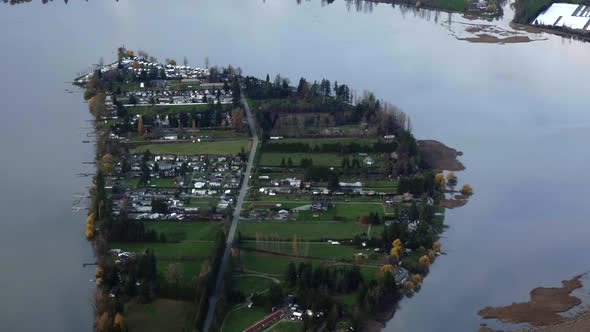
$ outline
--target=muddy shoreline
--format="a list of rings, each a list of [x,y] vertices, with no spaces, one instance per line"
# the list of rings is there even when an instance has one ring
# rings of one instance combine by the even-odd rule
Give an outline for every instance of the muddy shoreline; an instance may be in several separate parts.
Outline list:
[[[465,167],[457,158],[462,155],[462,152],[455,150],[436,140],[418,140],[418,145],[422,154],[422,156],[428,165],[432,168],[438,171],[461,171],[465,169]]]
[[[534,288],[530,293],[530,300],[527,302],[513,303],[507,306],[493,307],[488,307],[481,309],[478,313],[483,319],[497,319],[504,323],[527,323],[533,326],[546,326],[564,323],[569,319],[558,314],[569,310],[581,304],[581,300],[570,294],[576,289],[583,287],[581,280],[580,280],[583,275],[579,275],[569,280],[562,281],[562,286],[549,288],[543,287]]]

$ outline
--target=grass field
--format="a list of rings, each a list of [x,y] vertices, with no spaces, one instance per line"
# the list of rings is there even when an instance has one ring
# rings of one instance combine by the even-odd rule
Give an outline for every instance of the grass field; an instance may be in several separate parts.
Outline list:
[[[198,276],[201,270],[203,260],[199,259],[194,259],[189,261],[161,260],[157,260],[157,270],[161,278],[165,278],[168,269],[170,265],[175,264],[179,267],[182,275],[182,283],[188,284],[192,282],[194,278]]]
[[[196,310],[195,305],[189,302],[165,299],[157,299],[150,303],[146,304],[139,304],[132,302],[125,304],[125,321],[131,331],[153,332],[166,331],[174,332],[191,331],[190,323],[191,317]]]
[[[270,288],[271,284],[275,282],[270,279],[264,277],[249,275],[242,276],[238,275],[234,276],[233,288],[240,291],[247,296],[251,294],[256,293],[262,292]]]
[[[292,143],[303,143],[308,144],[312,146],[319,146],[323,144],[330,143],[330,144],[337,143],[345,144],[352,143],[356,143],[360,145],[371,145],[378,141],[377,139],[369,138],[345,137],[330,137],[328,138],[286,138],[279,140],[272,140],[266,143],[269,145],[273,144]]]
[[[116,248],[131,252],[143,252],[148,249],[153,250],[156,258],[161,259],[193,258],[198,258],[207,257],[210,253],[213,246],[213,242],[191,242],[169,243],[162,243],[158,242],[148,243],[140,242],[142,243],[118,243],[116,242],[111,244],[111,248]]]
[[[200,241],[202,240],[213,241],[217,232],[223,229],[223,227],[220,223],[202,222],[188,222],[166,221],[161,222],[157,221],[146,222],[146,228],[149,230],[155,230],[156,232],[165,234],[166,238],[168,242],[193,241]]]
[[[240,332],[264,317],[268,314],[265,310],[261,308],[254,307],[252,308],[241,308],[229,313],[229,314],[226,318],[221,332]]]
[[[270,332],[301,332],[303,328],[303,323],[298,321],[288,321],[284,320],[274,325],[267,330]]]
[[[196,198],[192,197],[191,199],[190,197],[190,202],[185,206],[192,207],[202,207],[214,205],[215,206],[219,203],[219,199],[215,197],[200,197]]]
[[[273,236],[287,240],[291,239],[295,236],[300,240],[316,241],[329,239],[333,240],[346,239],[351,239],[356,234],[366,233],[368,230],[368,226],[362,225],[355,223],[333,222],[261,222],[252,221],[248,222],[241,222],[237,228],[243,237],[255,238],[257,233],[263,236]],[[372,226],[371,234],[379,234],[384,226]]]
[[[142,153],[148,150],[154,154],[165,154],[188,155],[202,154],[225,155],[235,155],[241,152],[242,148],[246,151],[249,151],[251,147],[251,140],[240,139],[238,140],[215,141],[209,142],[187,143],[175,143],[149,144],[141,145],[131,150],[131,153]]]
[[[319,153],[315,154],[309,153],[263,153],[259,161],[259,165],[266,166],[280,166],[283,158],[284,158],[286,163],[289,157],[291,159],[294,167],[298,167],[302,159],[312,159],[315,166],[319,166],[340,167],[344,156],[338,154],[332,153]]]
[[[289,254],[296,254],[298,255],[330,260],[337,260],[342,259],[353,260],[355,254],[362,253],[367,255],[372,252],[346,245],[333,245],[326,242],[318,243],[314,242],[310,243],[299,242],[296,251],[293,248],[292,243],[288,242],[278,243],[265,243],[261,242],[257,243],[248,241],[241,244],[241,246],[245,248],[265,250],[275,252]],[[361,262],[368,262],[367,258],[358,261]]]
[[[294,262],[296,263],[309,260],[299,258],[295,258],[255,252],[241,251],[240,258],[244,268],[249,272],[251,271],[276,276],[280,279],[285,275],[289,263]]]
[[[208,104],[199,104],[197,105],[156,105],[136,106],[128,107],[127,109],[130,114],[138,114],[150,116],[153,116],[157,114],[173,114],[191,112],[202,112],[208,110]]]
[[[380,213],[381,217],[384,213],[383,203],[363,203],[347,202],[345,203],[336,203],[334,207],[330,207],[327,211],[323,212],[304,211],[300,211],[297,217],[297,221],[331,221],[333,220],[351,222],[357,222],[361,214],[365,214],[367,215],[372,212]]]
[[[466,0],[432,0],[429,2],[425,2],[425,4],[430,5],[434,7],[445,9],[448,9],[456,11],[463,12],[467,10],[467,4],[468,4]]]
[[[176,188],[176,182],[174,178],[154,178],[150,179],[150,186],[154,186],[160,188]]]

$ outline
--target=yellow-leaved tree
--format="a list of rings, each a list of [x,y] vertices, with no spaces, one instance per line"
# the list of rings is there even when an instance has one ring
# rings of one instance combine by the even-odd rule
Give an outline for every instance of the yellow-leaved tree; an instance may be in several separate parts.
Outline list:
[[[446,182],[445,177],[443,173],[437,173],[435,176],[435,183],[438,188],[442,190],[446,188]]]
[[[464,184],[461,189],[461,194],[468,196],[473,194],[473,190],[472,186],[468,184]]]
[[[433,250],[437,252],[440,252],[442,247],[441,243],[439,242],[441,241],[435,241],[433,244]]]
[[[381,267],[380,271],[382,274],[389,273],[393,273],[394,268],[393,265],[389,264],[386,264]]]
[[[120,313],[116,313],[113,324],[114,326],[120,328],[118,329],[123,329],[124,321],[123,315]]]
[[[426,255],[424,255],[419,258],[419,263],[422,268],[427,269],[430,265],[431,262],[429,257]]]
[[[92,239],[94,236],[94,225],[95,217],[94,213],[90,213],[87,218],[86,220],[85,229],[85,235],[87,239]]]
[[[417,273],[412,275],[411,280],[415,285],[422,283],[423,279],[421,275]]]

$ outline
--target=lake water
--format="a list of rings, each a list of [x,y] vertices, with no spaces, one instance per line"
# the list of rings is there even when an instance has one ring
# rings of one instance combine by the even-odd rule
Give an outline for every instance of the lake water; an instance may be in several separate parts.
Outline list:
[[[339,0],[329,6],[315,0],[298,5],[295,0],[209,0],[189,1],[123,0],[109,1],[33,3],[14,6],[0,4],[1,50],[0,55],[0,146],[3,156],[0,164],[2,227],[0,234],[0,279],[4,292],[1,300],[0,331],[83,331],[92,328],[91,296],[94,267],[82,269],[82,263],[94,261],[92,250],[83,237],[84,212],[72,213],[73,194],[86,192],[91,179],[76,174],[94,170],[82,162],[92,160],[94,146],[84,143],[90,118],[80,92],[69,93],[71,78],[101,58],[111,62],[119,45],[144,50],[161,59],[187,57],[190,64],[202,66],[207,55],[213,65],[239,64],[245,73],[262,77],[281,73],[295,82],[301,77],[346,82],[358,91],[369,90],[409,112],[416,136],[440,140],[464,152],[462,159],[467,169],[459,174],[460,180],[471,183],[477,192],[466,207],[447,212],[448,231],[444,233],[443,248],[448,254],[437,260],[418,295],[402,301],[399,310],[385,331],[475,331],[482,321],[475,312],[486,305],[499,305],[527,299],[530,288],[549,286],[589,269],[588,256],[590,178],[586,175],[590,158],[590,122],[587,69],[590,64],[590,45],[549,35],[536,35],[543,40],[520,44],[475,44],[457,40],[450,31],[463,29],[461,15],[449,14],[406,10],[383,4],[361,11]]]

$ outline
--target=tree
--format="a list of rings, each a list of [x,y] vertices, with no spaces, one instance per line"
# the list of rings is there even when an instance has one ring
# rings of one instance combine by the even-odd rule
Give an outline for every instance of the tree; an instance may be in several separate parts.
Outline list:
[[[140,137],[143,136],[144,132],[143,118],[144,117],[140,115],[139,119],[138,120],[138,134]]]
[[[393,273],[394,269],[393,265],[389,264],[385,264],[387,265],[383,265],[380,269],[380,272],[383,273]]]
[[[170,285],[177,286],[181,283],[183,273],[182,268],[179,263],[171,263],[167,268],[165,274],[166,281],[167,281]]]
[[[452,190],[454,190],[454,187],[457,185],[458,179],[454,172],[451,171],[447,173],[446,180],[448,187]]]
[[[297,281],[297,270],[295,264],[291,261],[288,266],[286,276],[286,280],[287,284],[289,287],[293,287]]]
[[[359,225],[360,224],[365,225],[369,224],[369,217],[365,214],[361,214],[358,220]]]
[[[287,163],[287,167],[291,168],[292,166],[293,168],[293,162],[291,158],[292,157],[288,157]]]
[[[468,184],[464,184],[461,189],[461,194],[465,196],[469,196],[473,194],[473,188]]]
[[[435,183],[438,188],[442,190],[446,187],[446,181],[443,173],[437,173],[435,176]]]
[[[286,167],[286,163],[284,157],[283,157],[281,161],[280,167],[284,168]]]
[[[116,313],[113,324],[114,326],[115,327],[121,330],[123,329],[124,322],[123,315],[120,313]]]
[[[243,110],[240,108],[235,108],[232,112],[232,122],[236,131],[242,131],[244,127],[243,124],[244,117],[243,114]]]
[[[104,311],[100,316],[96,323],[96,331],[99,332],[107,332],[111,330],[112,325],[113,325],[111,316],[109,315],[108,311]]]
[[[338,177],[334,172],[330,172],[328,176],[328,181],[327,186],[328,190],[332,191],[336,191],[340,189],[339,181]]]
[[[441,245],[440,241],[435,241],[433,244],[433,250],[437,252],[440,252],[441,250],[442,245]]]
[[[419,263],[422,268],[426,270],[427,270],[430,265],[431,262],[429,256],[425,255],[424,255],[419,258]]]
[[[297,237],[295,234],[293,237],[292,243],[293,255],[296,256],[298,255],[298,244]]]

